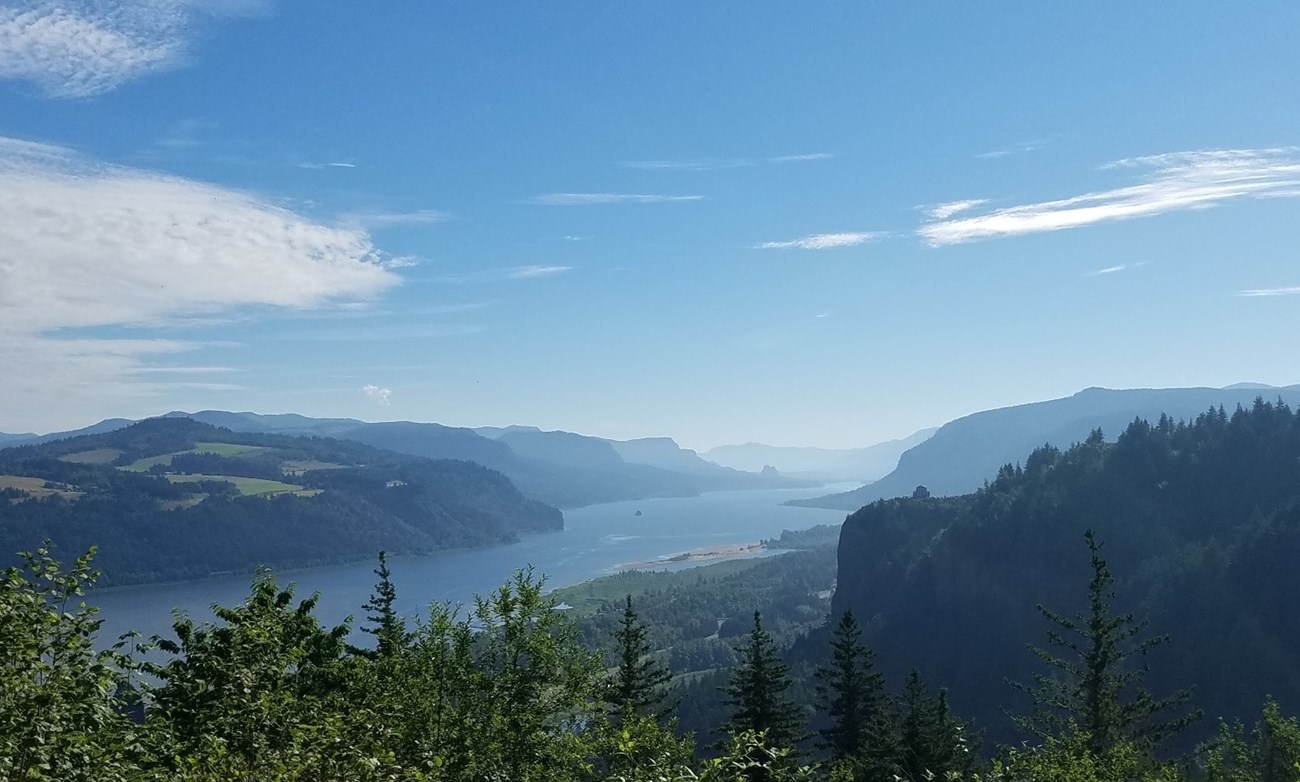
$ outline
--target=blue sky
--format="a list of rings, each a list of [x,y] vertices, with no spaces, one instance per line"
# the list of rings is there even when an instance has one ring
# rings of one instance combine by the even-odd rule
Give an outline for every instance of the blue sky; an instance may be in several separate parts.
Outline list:
[[[987,408],[1067,395],[1082,388],[1299,382],[1300,214],[1300,4],[1142,3],[403,3],[267,0],[0,0],[0,366],[0,431],[44,431],[179,409],[215,408],[478,425],[524,423],[619,438],[666,434],[693,448],[740,441],[833,446],[867,445]]]

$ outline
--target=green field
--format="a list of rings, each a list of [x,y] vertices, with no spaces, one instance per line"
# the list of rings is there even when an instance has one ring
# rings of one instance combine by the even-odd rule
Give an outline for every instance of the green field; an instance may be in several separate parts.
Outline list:
[[[316,490],[308,490],[301,486],[273,480],[238,476],[190,474],[188,475],[171,475],[165,476],[174,483],[191,483],[201,481],[221,481],[233,484],[242,495],[249,496],[264,496],[283,493],[292,493],[302,496],[311,496],[320,492]]]
[[[182,451],[178,451],[142,459],[122,468],[127,471],[138,472],[146,472],[156,465],[170,465],[173,457],[184,454],[209,453],[227,457],[248,455],[269,450],[268,447],[214,442],[202,442],[196,444],[194,448]]]

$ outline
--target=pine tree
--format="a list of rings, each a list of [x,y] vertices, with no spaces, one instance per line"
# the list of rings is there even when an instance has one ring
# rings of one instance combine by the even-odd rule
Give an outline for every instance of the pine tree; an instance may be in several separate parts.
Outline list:
[[[1085,735],[1088,751],[1098,758],[1127,742],[1144,751],[1201,716],[1199,711],[1179,717],[1161,717],[1184,706],[1190,695],[1184,690],[1158,700],[1139,686],[1146,673],[1145,666],[1131,667],[1126,664],[1168,641],[1168,635],[1139,638],[1147,624],[1136,620],[1132,614],[1111,614],[1114,579],[1101,555],[1102,546],[1091,529],[1085,533],[1093,573],[1089,587],[1089,614],[1070,618],[1039,605],[1040,613],[1058,627],[1048,631],[1050,649],[1030,646],[1031,653],[1056,671],[1056,675],[1035,674],[1033,686],[1013,682],[1014,686],[1034,698],[1034,713],[1016,720],[1018,726],[1043,738],[1065,733],[1072,724]]]
[[[895,751],[892,718],[889,712],[883,676],[874,669],[874,653],[861,642],[861,630],[850,611],[846,611],[841,617],[832,639],[832,659],[829,665],[820,667],[816,672],[819,708],[830,720],[830,725],[818,732],[822,748],[829,750],[833,761],[847,761],[860,768],[866,778],[889,778],[883,773],[891,767]]]
[[[787,664],[781,659],[771,635],[762,628],[760,612],[755,611],[754,624],[747,643],[735,648],[743,660],[732,672],[729,683],[723,689],[724,703],[733,711],[722,729],[734,740],[749,732],[763,734],[763,746],[766,750],[793,749],[802,738],[803,716],[801,708],[785,695],[792,682]],[[756,779],[767,779],[760,773]]]
[[[904,780],[945,779],[952,775],[962,775],[969,771],[973,763],[968,726],[953,715],[947,700],[947,690],[941,689],[935,697],[931,697],[927,686],[915,669],[910,672],[898,705],[898,770]]]
[[[376,645],[373,649],[349,648],[352,653],[372,659],[391,657],[408,643],[410,636],[406,629],[405,622],[395,609],[396,590],[391,580],[391,574],[386,561],[386,552],[380,551],[378,555],[379,567],[373,571],[379,578],[374,592],[363,606],[363,610],[367,611],[367,624],[360,629],[376,638]]]
[[[669,669],[651,655],[652,647],[648,639],[648,629],[633,608],[632,599],[628,594],[622,618],[613,635],[617,643],[618,665],[605,697],[609,709],[616,723],[621,723],[631,715],[643,715],[660,721],[671,712],[673,704],[667,701],[666,685],[671,681],[672,675]]]

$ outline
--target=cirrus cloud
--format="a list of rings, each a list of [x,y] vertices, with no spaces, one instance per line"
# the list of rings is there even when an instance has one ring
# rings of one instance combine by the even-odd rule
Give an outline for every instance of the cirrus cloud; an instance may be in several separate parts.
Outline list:
[[[822,250],[840,248],[861,245],[877,239],[883,235],[879,232],[846,232],[836,233],[815,234],[792,240],[784,241],[770,241],[756,245],[756,249],[797,249]]]
[[[917,234],[928,244],[935,247],[992,238],[1016,236],[1080,227],[1104,222],[1157,215],[1173,211],[1207,208],[1242,199],[1300,197],[1300,159],[1295,148],[1203,150],[1124,159],[1103,166],[1108,170],[1142,169],[1148,173],[1137,183],[1056,200],[1025,204],[952,219],[952,214],[932,213],[930,222],[919,229]]]

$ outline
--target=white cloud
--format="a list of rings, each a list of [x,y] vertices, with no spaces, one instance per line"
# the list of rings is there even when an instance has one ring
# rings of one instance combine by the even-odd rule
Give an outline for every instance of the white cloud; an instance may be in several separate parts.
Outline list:
[[[535,196],[529,199],[531,203],[549,206],[579,206],[613,204],[682,202],[703,200],[704,196],[699,195],[620,194],[616,193],[552,193]]]
[[[757,245],[755,249],[786,249],[795,248],[799,249],[820,250],[839,248],[860,245],[877,239],[882,235],[878,232],[847,232],[841,233],[815,234],[792,240],[767,242]]]
[[[361,389],[366,398],[378,405],[385,406],[390,406],[392,393],[391,389],[371,384],[365,386]]]
[[[928,219],[933,220],[944,220],[956,214],[969,210],[987,203],[987,199],[968,199],[948,202],[922,208]]]
[[[166,391],[168,384],[146,382],[137,376],[151,357],[184,351],[198,346],[174,339],[119,339],[90,337],[74,330],[131,326],[168,326],[184,320],[255,308],[302,309],[371,299],[400,281],[362,229],[321,225],[246,193],[146,171],[98,164],[59,147],[0,138],[0,363],[10,381],[0,386],[0,410],[13,419],[48,420],[52,410],[81,403],[103,409],[115,403]]]
[[[1013,155],[1025,153],[1037,150],[1049,142],[1047,139],[1040,139],[1030,141],[1014,143],[1007,147],[978,154],[974,157],[981,159],[996,159]]]
[[[400,212],[356,212],[347,214],[342,217],[344,222],[371,228],[381,228],[402,225],[424,225],[445,222],[448,218],[448,214],[437,210],[425,209]]]
[[[1099,276],[1112,274],[1127,271],[1142,266],[1146,262],[1140,262],[1129,264],[1120,264],[1095,270],[1089,273],[1089,276]]]
[[[1016,206],[958,219],[937,219],[919,229],[917,234],[934,247],[991,238],[1021,235],[1085,226],[1107,221],[1156,215],[1179,210],[1207,208],[1243,198],[1290,197],[1300,196],[1300,160],[1295,149],[1204,150],[1121,160],[1107,165],[1108,169],[1148,168],[1149,172],[1139,183],[1062,199]]]
[[[784,155],[765,158],[704,158],[673,160],[653,160],[631,161],[622,163],[622,167],[642,170],[679,171],[705,171],[751,167],[761,164],[777,164],[826,160],[835,157],[830,153],[821,152],[815,153]]]
[[[787,155],[779,156],[768,158],[768,162],[773,163],[806,162],[834,159],[835,155],[831,153],[819,152],[821,153],[814,153]]]
[[[14,7],[0,7],[0,78],[32,82],[48,96],[68,98],[85,97],[107,92],[135,78],[180,65],[184,59],[187,43],[200,16],[242,15],[262,9],[262,0],[36,0]]]
[[[551,276],[571,271],[573,267],[567,266],[555,266],[528,265],[510,268],[506,270],[507,276],[513,279],[527,279]]]
[[[1245,297],[1271,297],[1300,295],[1300,286],[1294,287],[1286,287],[1266,289],[1251,289],[1239,291],[1237,295]]]

